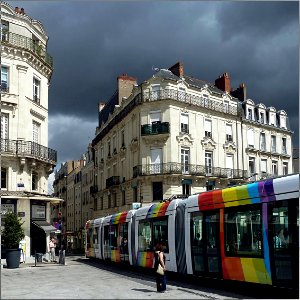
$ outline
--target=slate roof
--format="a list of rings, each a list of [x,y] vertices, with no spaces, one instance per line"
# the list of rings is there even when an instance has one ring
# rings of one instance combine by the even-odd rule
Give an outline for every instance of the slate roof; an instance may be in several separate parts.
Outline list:
[[[292,154],[293,159],[299,159],[299,148],[294,148],[293,151],[293,156]]]

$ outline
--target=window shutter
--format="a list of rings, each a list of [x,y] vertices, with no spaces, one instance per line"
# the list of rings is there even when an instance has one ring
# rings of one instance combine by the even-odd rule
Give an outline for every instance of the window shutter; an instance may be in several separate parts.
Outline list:
[[[212,127],[212,123],[211,120],[205,120],[204,126],[204,130],[210,132],[211,132]]]
[[[248,129],[247,135],[248,141],[248,145],[250,145],[254,146],[254,133],[253,129]]]

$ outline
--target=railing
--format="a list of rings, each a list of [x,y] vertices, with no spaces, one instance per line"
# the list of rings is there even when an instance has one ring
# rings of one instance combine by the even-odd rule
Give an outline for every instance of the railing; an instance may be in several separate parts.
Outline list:
[[[7,84],[2,83],[1,86],[0,90],[2,91],[0,92],[8,92],[9,90],[9,88]]]
[[[202,165],[186,164],[171,162],[172,163],[149,164],[140,165],[133,167],[133,179],[139,176],[143,176],[159,174],[186,174],[200,176],[216,177],[225,178],[247,178],[247,171],[238,169],[223,168],[217,167],[209,167]]]
[[[17,140],[1,139],[1,153],[8,153],[18,155],[25,156],[29,155],[39,159],[46,160],[53,162],[57,162],[57,151],[54,150],[46,147],[34,142],[28,141]]]
[[[143,91],[143,94],[138,94],[139,102],[143,102],[163,100],[174,100],[185,103],[202,107],[212,110],[216,111],[230,114],[237,115],[238,111],[236,106],[229,105],[225,107],[220,101],[220,103],[214,100],[208,99],[205,97],[191,94],[183,91],[179,91],[174,89],[165,89],[163,90],[150,92],[148,91]]]
[[[120,177],[118,176],[113,176],[107,179],[106,180],[106,188],[108,188],[115,185],[119,185],[120,183]]]
[[[169,122],[157,122],[156,124],[152,123],[153,124],[146,124],[141,126],[141,134],[142,136],[147,135],[153,135],[160,134],[169,133]]]
[[[31,51],[36,54],[45,62],[52,68],[53,66],[53,59],[45,50],[42,46],[37,44],[31,39],[22,35],[10,32],[8,32],[2,35],[2,43],[5,44],[10,44],[10,45],[18,47]]]

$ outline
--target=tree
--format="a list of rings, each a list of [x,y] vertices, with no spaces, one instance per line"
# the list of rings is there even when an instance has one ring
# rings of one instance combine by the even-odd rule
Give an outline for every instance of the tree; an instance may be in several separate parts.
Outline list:
[[[24,230],[22,226],[24,222],[21,222],[21,218],[20,218],[14,213],[10,211],[5,214],[4,226],[4,230],[2,232],[2,240],[7,249],[18,249],[20,241],[25,237]]]

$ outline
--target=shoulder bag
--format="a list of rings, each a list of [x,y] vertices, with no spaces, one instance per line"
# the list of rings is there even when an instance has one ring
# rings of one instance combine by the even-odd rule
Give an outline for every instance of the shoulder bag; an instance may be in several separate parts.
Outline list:
[[[162,264],[159,264],[157,269],[156,273],[160,275],[164,275],[164,271],[161,265]]]

